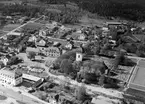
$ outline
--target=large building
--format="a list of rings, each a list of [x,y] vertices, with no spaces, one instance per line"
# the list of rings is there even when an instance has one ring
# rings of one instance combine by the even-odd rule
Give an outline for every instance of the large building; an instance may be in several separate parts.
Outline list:
[[[20,71],[19,72],[17,68],[8,68],[6,67],[0,70],[0,83],[4,85],[7,84],[5,85],[15,86],[21,83],[22,83],[23,79],[22,81],[22,73]]]
[[[61,53],[59,49],[60,48],[54,47],[49,47],[45,50],[46,52],[46,56],[57,58],[58,57],[62,54]]]

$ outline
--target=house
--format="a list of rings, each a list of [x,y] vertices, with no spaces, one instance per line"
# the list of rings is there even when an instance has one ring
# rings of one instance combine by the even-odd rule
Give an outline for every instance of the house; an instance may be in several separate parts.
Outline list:
[[[5,57],[1,57],[0,61],[6,66],[7,65],[8,59],[4,56]]]
[[[29,36],[28,42],[35,42],[37,39],[33,34],[30,38]]]
[[[10,32],[6,35],[10,35],[19,36],[23,33],[17,32]]]
[[[18,69],[14,68],[8,68],[6,67],[0,70],[0,83],[4,85],[16,86],[17,85],[21,83],[22,83],[23,79],[22,78],[22,74]]]
[[[57,58],[58,57],[62,54],[61,53],[59,49],[60,48],[54,47],[47,47],[49,48],[45,49],[45,52],[46,56],[53,57]]]
[[[35,48],[27,47],[26,52],[26,53],[31,52],[35,52],[37,54],[41,51],[37,48]]]
[[[79,34],[78,39],[79,40],[80,40],[84,41],[86,38],[85,34]]]
[[[110,27],[114,26],[113,27],[121,25],[128,25],[126,23],[118,22],[107,22],[103,24],[108,27],[112,26]]]
[[[73,47],[73,43],[69,41],[69,42],[66,43],[64,47],[67,49],[71,50]]]
[[[46,44],[45,40],[41,39],[37,41],[36,44],[38,46],[42,46],[43,48]]]
[[[39,36],[46,36],[47,35],[45,30],[44,29],[40,29],[42,30],[39,30]]]

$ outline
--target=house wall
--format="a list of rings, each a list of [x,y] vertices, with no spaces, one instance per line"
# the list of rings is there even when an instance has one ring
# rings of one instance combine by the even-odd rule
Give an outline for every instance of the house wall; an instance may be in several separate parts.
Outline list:
[[[1,73],[0,76],[0,82],[1,84],[5,84],[13,86],[15,86],[21,83],[22,83],[22,76],[17,78],[16,80],[15,78],[10,76],[6,74]]]

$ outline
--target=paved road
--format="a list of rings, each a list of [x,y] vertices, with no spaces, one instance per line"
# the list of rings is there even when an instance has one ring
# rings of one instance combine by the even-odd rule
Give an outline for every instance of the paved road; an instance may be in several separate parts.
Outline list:
[[[18,91],[7,88],[0,85],[0,92],[3,92],[3,94],[14,99],[24,102],[27,104],[50,104],[48,103],[43,103],[39,100],[36,100],[39,98],[31,97],[27,94],[24,93],[26,92],[22,93],[24,92],[20,93]]]
[[[104,94],[111,97],[122,98],[122,92],[116,91],[117,90],[107,89],[103,88],[99,86],[93,86],[85,84],[84,84],[88,90],[92,90],[90,91],[99,93]],[[56,82],[69,81],[70,84],[80,86],[83,84],[81,83],[76,82],[78,81],[72,80],[70,78],[62,76],[63,75],[58,75],[58,76],[53,74],[49,72],[49,67],[47,67],[42,63],[41,62],[41,67],[45,68],[46,71],[50,77],[55,78],[55,80]],[[30,62],[30,61],[25,54],[19,54],[20,56],[24,58],[24,62],[27,63],[31,64],[29,65],[33,64],[34,66],[34,63],[36,64],[36,62],[34,62]],[[40,63],[39,64],[40,66]],[[67,79],[69,80],[66,80]]]

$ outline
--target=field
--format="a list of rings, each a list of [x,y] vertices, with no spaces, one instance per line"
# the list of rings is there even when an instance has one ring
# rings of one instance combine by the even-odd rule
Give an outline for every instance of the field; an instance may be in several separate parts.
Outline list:
[[[11,31],[16,28],[20,26],[20,24],[7,24],[9,25],[5,25],[3,28],[4,31]]]
[[[145,91],[145,60],[140,60],[134,72],[130,82],[129,87],[135,89],[143,91]]]
[[[6,34],[8,33],[0,30],[0,37]]]

